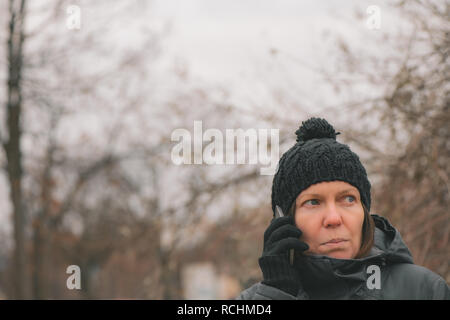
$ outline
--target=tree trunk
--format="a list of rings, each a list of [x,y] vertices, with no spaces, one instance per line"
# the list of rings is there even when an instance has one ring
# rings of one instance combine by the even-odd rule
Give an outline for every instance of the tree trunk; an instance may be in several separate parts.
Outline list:
[[[24,39],[24,14],[25,0],[18,1],[10,0],[9,5],[10,20],[9,24],[8,51],[8,56],[7,113],[8,140],[4,143],[4,147],[7,159],[6,165],[10,187],[10,195],[13,208],[14,240],[15,240],[14,255],[14,298],[19,299],[26,299],[26,287],[25,236],[25,215],[22,196],[22,164],[20,144],[21,132],[20,124],[22,97],[21,86],[22,62],[22,51]]]
[[[33,299],[39,300],[48,298],[47,288],[51,287],[48,276],[49,272],[47,270],[52,260],[50,247],[56,226],[50,229],[49,219],[51,207],[53,182],[52,181],[51,172],[53,165],[54,150],[55,150],[54,144],[50,133],[46,162],[41,182],[41,210],[37,213],[33,222],[33,270],[32,274],[33,292]]]
[[[46,289],[47,281],[45,263],[47,255],[46,245],[47,245],[45,230],[45,227],[41,224],[45,223],[40,219],[36,219],[33,224],[33,264],[32,281],[33,289],[32,293],[33,295],[32,299],[39,300],[46,299],[47,297]]]

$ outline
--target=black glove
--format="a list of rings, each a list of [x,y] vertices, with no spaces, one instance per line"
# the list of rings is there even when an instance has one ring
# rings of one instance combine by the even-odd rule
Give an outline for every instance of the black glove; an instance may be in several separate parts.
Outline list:
[[[262,255],[259,259],[259,264],[263,274],[263,279],[262,283],[279,289],[292,295],[296,296],[301,285],[298,273],[290,263],[289,251],[292,249],[302,252],[310,248],[306,243],[299,240],[302,233],[295,225],[294,216],[285,216],[273,219],[271,223],[264,233],[264,247]]]

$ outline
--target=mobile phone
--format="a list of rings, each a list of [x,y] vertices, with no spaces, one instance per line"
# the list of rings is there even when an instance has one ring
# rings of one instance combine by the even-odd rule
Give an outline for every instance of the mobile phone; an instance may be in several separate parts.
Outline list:
[[[284,217],[284,214],[281,208],[277,205],[276,204],[275,217],[277,218]],[[289,257],[290,265],[293,266],[294,258],[294,249],[290,249],[289,252]]]

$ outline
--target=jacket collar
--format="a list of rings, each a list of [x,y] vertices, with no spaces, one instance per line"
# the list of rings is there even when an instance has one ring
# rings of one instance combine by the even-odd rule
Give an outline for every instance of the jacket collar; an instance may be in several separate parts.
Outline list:
[[[350,297],[365,284],[368,276],[367,271],[367,267],[372,264],[380,265],[381,261],[391,263],[413,263],[410,253],[397,230],[384,218],[376,215],[372,215],[376,226],[374,237],[374,245],[367,256],[359,259],[338,259],[320,255],[300,255],[296,260],[296,264],[304,289],[312,299],[345,299]]]

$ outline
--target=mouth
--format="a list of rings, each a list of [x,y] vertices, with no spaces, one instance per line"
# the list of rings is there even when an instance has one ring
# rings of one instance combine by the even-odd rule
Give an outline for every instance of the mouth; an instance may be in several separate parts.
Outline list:
[[[335,238],[321,244],[322,245],[328,245],[333,246],[341,244],[347,241],[346,239],[340,238]]]

